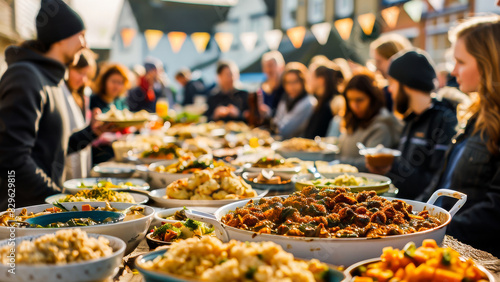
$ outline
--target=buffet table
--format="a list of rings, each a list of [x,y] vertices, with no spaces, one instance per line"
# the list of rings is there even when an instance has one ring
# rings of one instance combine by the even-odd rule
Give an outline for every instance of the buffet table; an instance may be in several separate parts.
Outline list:
[[[479,264],[483,266],[492,273],[497,281],[500,281],[500,259],[487,252],[479,250],[461,242],[450,236],[446,235],[443,242],[442,247],[450,247],[459,252],[461,256],[471,258]],[[123,258],[123,263],[117,275],[112,280],[110,277],[109,281],[116,281],[123,282],[127,281],[134,282],[140,282],[145,281],[141,274],[134,270],[134,264],[135,258],[141,255],[152,251],[147,244],[146,239],[144,239],[133,252]],[[283,192],[271,192],[266,196],[275,196],[283,194]],[[151,201],[147,204],[156,208],[154,209],[162,209],[155,206],[155,203]],[[348,267],[348,264],[343,267]]]

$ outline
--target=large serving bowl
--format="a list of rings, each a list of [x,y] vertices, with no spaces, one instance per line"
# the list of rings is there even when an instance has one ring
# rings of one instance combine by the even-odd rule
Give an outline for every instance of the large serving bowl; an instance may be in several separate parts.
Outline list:
[[[59,202],[66,198],[69,194],[60,193],[58,194],[52,195],[46,198],[45,201],[48,204],[52,204],[56,202]],[[147,195],[135,193],[130,193],[133,198],[135,202],[135,204],[145,204],[149,199]],[[93,203],[101,202],[102,203],[106,201],[90,201]],[[143,190],[137,190],[137,192],[139,192]],[[75,202],[67,202],[70,203],[77,203]],[[143,191],[145,192],[147,193],[147,191]]]
[[[144,269],[141,265],[148,261],[154,260],[156,257],[161,256],[168,251],[168,247],[165,249],[155,251],[139,256],[135,261],[135,265],[138,270],[143,276],[146,282],[171,282],[194,281],[198,280],[189,279],[172,274]],[[325,281],[328,282],[339,282],[344,279],[344,275],[336,269],[330,268],[327,274]]]
[[[317,187],[346,187],[350,188],[352,192],[358,192],[368,190],[373,190],[380,194],[387,192],[392,182],[390,178],[380,175],[368,173],[324,173],[321,175],[328,179],[334,179],[339,176],[346,174],[351,176],[365,178],[371,181],[365,185],[354,186],[336,185],[323,185],[325,184],[316,185],[312,184],[315,180],[312,174],[306,174],[294,177],[295,182],[295,186],[297,190],[301,190],[306,187],[313,185]]]
[[[7,265],[0,264],[0,272],[2,277],[0,280],[5,281],[67,281],[101,281],[116,274],[121,263],[126,246],[125,242],[119,238],[111,236],[96,234],[89,234],[87,236],[96,238],[102,236],[109,240],[110,247],[114,250],[111,256],[75,263],[70,263],[63,265],[49,265],[43,264],[39,265],[15,264],[15,275],[8,272],[11,267]],[[17,247],[23,241],[32,241],[44,234],[35,235],[21,237],[16,236],[15,242]],[[10,240],[1,240],[0,247],[2,247],[9,244]],[[49,233],[53,233],[55,229],[49,229]]]
[[[80,228],[88,233],[92,233],[108,235],[117,237],[123,240],[127,244],[125,253],[131,253],[145,236],[155,213],[154,209],[148,206],[144,206],[145,210],[145,216],[141,218],[114,223],[90,226],[78,227]],[[63,228],[16,228],[15,231],[16,236],[29,236],[50,233]],[[74,206],[81,210],[82,205],[89,204],[93,207],[105,207],[105,202],[73,202],[69,203],[60,203],[69,210]],[[50,204],[41,204],[43,205],[28,206],[26,209],[28,213],[37,213],[54,206]],[[0,226],[0,239],[8,239],[10,235],[10,227]],[[111,203],[111,206],[119,210],[123,210],[136,204],[124,203]],[[22,207],[15,210],[15,214],[17,215],[22,211]],[[64,227],[67,228],[74,228],[72,227]]]
[[[171,160],[155,162],[149,165],[147,169],[147,181],[153,189],[159,188],[163,188],[175,181],[179,179],[186,178],[192,176],[192,174],[180,173],[175,173],[159,172],[155,169],[161,166],[168,166],[179,161],[176,158],[175,160]],[[146,169],[140,169],[143,171]]]
[[[166,194],[166,188],[161,189],[157,189],[149,192],[149,197],[153,200],[160,206],[165,208],[186,207],[221,207],[228,204],[238,202],[241,200],[237,199],[213,200],[197,200],[181,199],[177,199],[163,198]],[[269,190],[264,190],[254,189],[258,196],[253,198],[263,197],[267,194]],[[247,201],[252,198],[248,198],[244,200]]]
[[[359,267],[364,266],[368,266],[368,265],[373,263],[377,263],[381,261],[380,257],[378,258],[374,258],[361,261],[350,266],[344,271],[344,274],[346,278],[344,281],[352,281],[352,280],[355,276],[356,271]],[[490,282],[496,281],[493,275],[487,270],[482,266],[476,264],[479,270],[485,274]]]
[[[453,215],[462,207],[466,200],[467,196],[462,193],[446,189],[440,189],[434,193],[427,203],[415,201],[403,200],[407,203],[413,206],[413,211],[417,213],[424,210],[428,210],[430,214],[438,218],[443,223],[435,228],[420,232],[410,234],[396,235],[380,238],[328,238],[306,237],[296,237],[257,233],[228,226],[221,221],[222,217],[228,213],[244,206],[249,201],[242,201],[227,205],[219,209],[215,212],[215,216],[208,214],[200,213],[192,210],[186,211],[186,215],[190,218],[212,224],[215,228],[216,234],[219,239],[226,242],[231,239],[235,239],[241,241],[272,241],[282,246],[284,250],[294,254],[297,257],[309,259],[315,258],[327,263],[338,265],[350,265],[364,259],[372,258],[380,255],[384,247],[391,246],[395,248],[403,248],[406,243],[412,241],[420,245],[424,239],[434,239],[438,244],[442,242],[447,226],[450,222]],[[450,211],[446,210],[434,205],[437,198],[443,196],[447,196],[459,199]],[[395,198],[386,198],[392,200]]]

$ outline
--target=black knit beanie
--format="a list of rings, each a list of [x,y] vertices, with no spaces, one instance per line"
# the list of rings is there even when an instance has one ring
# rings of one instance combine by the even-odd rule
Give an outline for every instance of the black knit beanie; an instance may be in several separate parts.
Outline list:
[[[397,54],[392,58],[388,73],[391,77],[397,80],[401,83],[411,88],[427,92],[431,92],[435,87],[433,80],[436,78],[436,74],[430,60],[423,50],[419,50],[417,51],[403,51]]]
[[[40,10],[36,18],[36,25],[38,40],[48,46],[54,43],[72,36],[80,32],[85,29],[84,23],[79,15],[65,3],[61,0],[42,0]]]

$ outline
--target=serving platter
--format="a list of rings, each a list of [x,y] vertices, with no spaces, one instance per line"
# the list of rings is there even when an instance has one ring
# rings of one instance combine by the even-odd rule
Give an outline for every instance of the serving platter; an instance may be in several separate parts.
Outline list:
[[[167,199],[162,197],[166,195],[166,187],[161,189],[154,190],[149,193],[151,199],[155,201],[159,206],[166,208],[171,208],[188,206],[195,207],[219,207],[236,202],[243,200],[241,199],[215,200],[195,200],[173,199]],[[270,190],[264,190],[254,189],[258,194],[256,198],[264,197],[268,192]],[[244,200],[248,200],[253,198],[247,198]]]

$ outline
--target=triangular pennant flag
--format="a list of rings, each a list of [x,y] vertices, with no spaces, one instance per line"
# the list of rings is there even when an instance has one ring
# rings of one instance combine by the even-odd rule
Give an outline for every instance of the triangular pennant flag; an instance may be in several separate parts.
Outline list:
[[[135,37],[136,33],[136,30],[132,28],[122,28],[122,31],[121,29],[120,33],[123,43],[124,47],[129,47]]]
[[[445,0],[428,0],[429,4],[432,6],[435,11],[439,11],[443,10],[445,2]]]
[[[353,20],[350,18],[344,18],[346,19],[342,19],[335,21],[334,25],[342,39],[344,40],[348,40],[350,36],[351,30],[352,32]]]
[[[306,32],[306,28],[303,26],[298,26],[288,29],[286,32],[291,42],[295,48],[300,48],[302,45]]]
[[[206,32],[194,32],[196,33],[192,33],[190,37],[198,53],[202,53],[205,51],[209,41],[210,41],[210,34]]]
[[[373,14],[371,13],[367,13],[358,16],[358,21],[363,31],[366,35],[371,35],[374,25],[376,18],[377,17]]]
[[[224,53],[230,50],[233,39],[233,35],[232,33],[224,32],[217,32],[214,37],[216,42],[218,45],[222,53],[223,52]]]
[[[178,53],[182,47],[183,44],[187,36],[187,34],[183,32],[179,32],[175,31],[173,32],[169,32],[167,35],[168,38],[173,52],[176,53]]]
[[[396,27],[400,12],[400,8],[398,6],[394,6],[385,9],[381,11],[381,15],[384,20],[391,29]]]
[[[258,34],[255,32],[245,32],[241,34],[240,35],[240,40],[244,48],[247,52],[249,52],[253,51],[256,45],[258,38]]]
[[[325,45],[327,43],[329,36],[331,32],[331,24],[327,22],[323,22],[325,23],[321,23],[315,24],[311,26],[311,30],[313,34],[317,40],[321,45]]]
[[[154,50],[163,36],[163,32],[159,30],[151,30],[149,29],[144,31],[144,33],[149,50]]]
[[[424,3],[420,0],[413,0],[408,2],[403,5],[405,11],[414,22],[420,22]]]
[[[270,50],[276,50],[278,49],[281,42],[283,36],[283,32],[281,30],[277,29],[273,30],[269,30],[265,32],[264,37],[265,40],[267,45]]]

